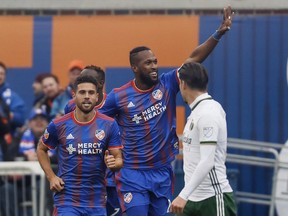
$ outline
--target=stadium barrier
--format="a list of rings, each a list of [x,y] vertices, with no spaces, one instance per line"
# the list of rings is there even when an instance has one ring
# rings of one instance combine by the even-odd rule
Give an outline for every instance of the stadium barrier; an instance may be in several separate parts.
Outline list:
[[[46,180],[45,175],[38,162],[14,161],[12,162],[0,162],[1,191],[0,214],[2,216],[16,216],[20,215],[25,216],[29,215],[38,216],[44,216],[45,204],[45,182]],[[22,198],[19,204],[19,199],[20,195]],[[10,213],[12,209],[13,213]]]
[[[240,191],[238,187],[239,176],[242,175],[238,169],[227,169],[227,176],[231,186],[233,188],[237,204],[241,203],[250,203],[258,205],[265,205],[269,206],[269,216],[274,216],[275,209],[277,211],[277,215],[282,216],[287,215],[288,209],[288,141],[285,145],[276,143],[260,142],[257,141],[229,138],[227,145],[227,149],[228,151],[226,161],[228,163],[262,167],[273,170],[271,192],[269,195],[250,192]],[[174,164],[175,180],[175,191],[174,196],[178,195],[184,185],[184,179],[183,164],[182,160],[177,160]],[[238,153],[230,153],[234,151]],[[270,182],[266,178],[265,181]]]

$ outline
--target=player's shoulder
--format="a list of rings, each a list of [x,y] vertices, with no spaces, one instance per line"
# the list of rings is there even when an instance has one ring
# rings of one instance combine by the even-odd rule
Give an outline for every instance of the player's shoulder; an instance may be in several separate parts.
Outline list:
[[[118,88],[114,88],[112,91],[112,92],[117,93],[119,93],[128,89],[128,88],[132,87],[132,82],[134,81],[132,80],[127,83]]]
[[[105,121],[113,122],[116,121],[112,118],[98,111],[97,114],[97,116],[96,117]]]
[[[54,124],[60,124],[67,121],[68,119],[69,121],[72,117],[73,112],[69,112],[71,113],[68,113],[60,117],[58,117],[53,120]]]

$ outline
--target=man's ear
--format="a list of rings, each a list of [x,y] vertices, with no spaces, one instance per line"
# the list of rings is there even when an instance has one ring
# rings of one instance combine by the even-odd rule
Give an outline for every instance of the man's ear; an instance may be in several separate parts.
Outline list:
[[[134,73],[137,73],[138,69],[139,68],[135,65],[131,65],[131,68]]]
[[[72,98],[75,98],[75,90],[72,90]]]

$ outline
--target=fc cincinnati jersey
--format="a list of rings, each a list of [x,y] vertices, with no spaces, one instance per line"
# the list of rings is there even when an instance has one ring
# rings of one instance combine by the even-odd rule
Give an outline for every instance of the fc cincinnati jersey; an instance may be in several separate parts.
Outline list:
[[[150,89],[145,91],[138,89],[135,85],[134,80],[131,81],[119,88],[114,89],[109,93],[103,106],[101,112],[112,117],[116,118],[118,124],[120,129],[122,139],[124,160],[124,167],[134,169],[146,169],[157,168],[170,163],[178,152],[178,139],[176,133],[176,96],[179,90],[179,82],[176,69],[167,73],[162,74],[159,78],[159,83]]]
[[[211,96],[206,93],[197,97],[195,101],[189,106],[192,110],[184,129],[183,136],[183,149],[184,163],[185,183],[189,182],[194,171],[200,160],[200,145],[205,145],[205,143],[215,143],[216,147],[215,156],[215,165],[209,173],[201,183],[192,193],[188,198],[192,201],[200,201],[225,192],[233,192],[226,177],[226,168],[225,164],[227,144],[227,135],[226,116],[225,112],[220,104],[214,100],[213,100]]]
[[[74,116],[74,111],[54,120],[50,123],[42,137],[43,143],[52,149],[57,147],[58,155],[58,175],[65,183],[64,190],[57,192],[54,196],[54,202],[56,206],[98,207],[105,207],[105,199],[106,191],[105,178],[104,180],[106,166],[103,159],[105,154],[105,149],[122,148],[118,126],[115,120],[98,112],[92,120],[86,123],[81,123],[76,120]]]

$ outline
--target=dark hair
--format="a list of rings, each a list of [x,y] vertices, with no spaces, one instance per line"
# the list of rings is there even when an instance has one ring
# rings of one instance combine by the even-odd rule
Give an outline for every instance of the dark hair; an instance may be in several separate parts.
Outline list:
[[[196,89],[202,91],[203,91],[207,90],[208,80],[208,75],[206,70],[202,64],[194,62],[190,62],[190,63],[183,64],[181,68],[179,70],[179,78],[187,83],[188,87],[192,89]]]
[[[100,74],[100,79],[104,81],[105,83],[105,74],[104,70],[100,67],[93,65],[89,65],[87,66],[82,70],[87,69],[89,69],[95,71],[99,76]]]
[[[140,47],[136,47],[131,50],[129,54],[129,57],[130,65],[132,65],[136,63],[136,57],[139,52],[147,50],[151,50],[150,48],[143,46],[138,46]]]
[[[98,88],[98,83],[96,79],[92,76],[86,75],[81,75],[78,77],[77,78],[74,84],[74,88],[72,89],[77,90],[78,85],[84,83],[91,83],[95,85],[96,89]]]
[[[50,75],[49,73],[41,73],[39,74],[35,77],[34,82],[39,83],[41,83],[44,78]]]
[[[0,62],[0,67],[4,68],[4,69],[6,73],[7,68],[5,64],[2,62]]]
[[[41,82],[41,84],[43,80],[47,78],[53,78],[59,85],[59,80],[57,76],[56,75],[47,73],[42,79]]]

